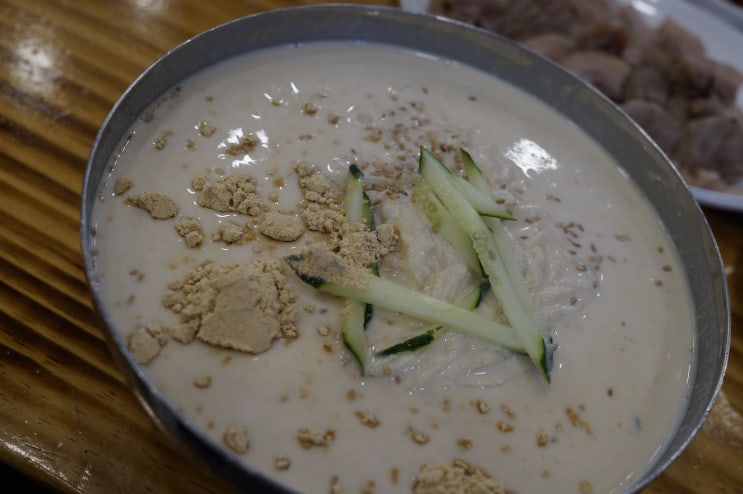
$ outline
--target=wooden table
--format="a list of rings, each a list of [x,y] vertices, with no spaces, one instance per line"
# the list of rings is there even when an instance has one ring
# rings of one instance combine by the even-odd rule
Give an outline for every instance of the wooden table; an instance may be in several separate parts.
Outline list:
[[[91,304],[84,274],[79,235],[80,195],[85,166],[96,132],[116,99],[143,69],[171,48],[195,34],[225,21],[263,10],[313,2],[309,1],[161,0],[0,0],[0,287],[0,462],[55,490],[68,493],[224,492],[226,487],[201,466],[192,464],[153,424],[131,392],[111,358]],[[724,389],[705,427],[680,459],[645,491],[651,493],[702,493],[743,492],[743,241],[743,215],[706,210],[720,247],[727,271],[733,310],[733,343]]]

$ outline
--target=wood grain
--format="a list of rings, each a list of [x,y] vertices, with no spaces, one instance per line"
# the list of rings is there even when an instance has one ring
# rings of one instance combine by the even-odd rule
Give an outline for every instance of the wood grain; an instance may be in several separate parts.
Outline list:
[[[0,217],[0,461],[61,493],[226,492],[227,487],[202,465],[190,461],[159,431],[127,386],[111,358],[90,301],[81,255],[79,230],[80,194],[87,158],[98,129],[114,102],[138,74],[165,52],[203,30],[235,18],[263,10],[319,2],[269,0],[246,2],[227,0],[132,0],[128,1],[2,0],[0,4]],[[707,209],[727,270],[733,310],[733,341],[724,389],[705,427],[684,454],[645,491],[649,493],[743,493],[743,285],[743,216]]]

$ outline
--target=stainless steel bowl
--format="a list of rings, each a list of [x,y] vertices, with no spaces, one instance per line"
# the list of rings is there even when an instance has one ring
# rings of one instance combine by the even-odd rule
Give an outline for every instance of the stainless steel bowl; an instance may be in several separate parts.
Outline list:
[[[94,143],[84,181],[81,220],[82,247],[92,296],[99,313],[112,354],[152,418],[191,453],[243,491],[288,492],[269,479],[247,468],[235,457],[228,454],[179,413],[160,392],[126,349],[126,342],[112,324],[108,309],[99,292],[100,283],[94,267],[92,210],[100,186],[119,143],[135,120],[162,94],[181,80],[216,62],[260,48],[322,40],[360,40],[404,47],[460,62],[493,74],[539,99],[585,131],[621,165],[628,176],[645,192],[679,250],[692,289],[695,323],[696,360],[692,368],[691,397],[682,420],[667,446],[655,459],[651,468],[632,485],[631,492],[639,491],[666,469],[690,443],[707,417],[719,391],[727,362],[730,340],[730,309],[725,278],[719,253],[705,218],[672,165],[646,134],[606,98],[556,65],[497,35],[459,23],[405,12],[392,8],[328,5],[272,11],[236,20],[202,33],[166,54],[144,72],[120,98],[105,121]]]

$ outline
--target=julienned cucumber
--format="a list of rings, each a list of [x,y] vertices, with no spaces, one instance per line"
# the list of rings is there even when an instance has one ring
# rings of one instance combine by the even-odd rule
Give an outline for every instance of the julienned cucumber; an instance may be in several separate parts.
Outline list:
[[[323,273],[308,272],[303,269],[303,254],[286,257],[285,261],[303,281],[320,290],[330,294],[363,302],[392,311],[403,313],[422,320],[439,325],[492,342],[514,352],[525,353],[524,347],[511,328],[488,319],[468,310],[437,299],[375,275],[365,270],[348,267],[337,281],[326,279]]]
[[[363,222],[363,196],[364,192],[363,187],[363,182],[364,176],[362,171],[355,164],[351,164],[348,169],[347,178],[345,200],[344,206],[345,210],[346,220],[349,224],[353,224]]]
[[[346,306],[342,313],[342,333],[344,342],[357,360],[362,375],[364,374],[369,351],[365,331],[366,326],[372,318],[373,308],[371,304],[350,299],[346,301]],[[347,223],[351,224],[362,223],[372,231],[374,225],[373,214],[370,201],[363,189],[363,173],[356,164],[351,164],[348,171],[347,186],[345,200],[345,213]],[[368,268],[377,274],[377,265]]]
[[[482,218],[491,231],[494,240],[514,292],[535,326],[544,329],[545,325],[538,313],[533,297],[530,292],[517,260],[513,243],[511,237],[502,223],[495,218]],[[484,192],[489,190],[490,186],[486,178],[469,153],[465,149],[460,149],[464,171],[468,179],[475,187]]]
[[[422,333],[414,336],[380,351],[375,354],[379,357],[389,356],[406,352],[413,352],[431,344],[436,338],[436,336],[443,327],[438,325],[434,325]]]
[[[423,332],[417,335],[377,352],[376,356],[388,356],[400,353],[414,351],[429,345],[441,334],[444,327],[439,325],[434,325]],[[475,310],[479,305],[483,295],[489,288],[489,282],[484,282],[468,293],[457,305],[468,310]]]
[[[490,230],[511,283],[512,289],[536,328],[542,328],[541,332],[546,333],[546,325],[539,314],[534,299],[529,290],[528,285],[522,273],[516,257],[515,250],[511,237],[502,223],[494,218],[482,218]],[[490,190],[490,184],[470,154],[465,149],[459,149],[465,174],[470,183],[483,192]],[[546,377],[549,381],[552,365],[552,356],[556,347],[550,336],[545,336],[544,366],[547,370]]]
[[[495,202],[490,195],[475,187],[461,177],[455,175],[445,166],[441,165],[441,171],[444,171],[450,175],[448,180],[449,186],[458,191],[478,213],[485,216],[511,220],[515,219],[506,209]],[[421,147],[421,160],[423,155],[425,148]],[[426,150],[430,157],[434,156]]]
[[[492,217],[509,220],[515,219],[505,208],[499,205],[487,194],[476,188],[470,183],[463,178],[459,176],[452,175],[452,179],[451,184],[459,193],[463,195],[477,212],[486,217]]]
[[[537,326],[532,313],[523,306],[512,285],[492,234],[479,212],[475,209],[466,196],[461,193],[460,181],[426,148],[421,147],[419,166],[419,173],[430,185],[465,232],[470,236],[475,251],[509,322],[522,346],[546,379],[550,381],[552,344],[543,334],[546,328]]]
[[[429,184],[425,180],[421,180],[414,186],[413,197],[416,203],[426,215],[438,234],[439,234],[457,251],[469,268],[479,275],[484,275],[481,265],[468,234],[464,231],[442,203]]]
[[[346,306],[342,312],[342,319],[341,323],[343,339],[344,343],[355,357],[362,375],[366,374],[365,373],[369,350],[367,339],[365,332],[365,317],[367,304],[351,299],[346,299]]]

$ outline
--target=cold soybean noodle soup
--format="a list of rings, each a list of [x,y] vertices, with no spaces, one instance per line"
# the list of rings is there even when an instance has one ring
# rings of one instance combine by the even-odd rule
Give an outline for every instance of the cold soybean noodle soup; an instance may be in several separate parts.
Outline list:
[[[102,296],[114,324],[145,371],[176,409],[244,462],[286,486],[307,493],[348,492],[474,492],[620,492],[643,473],[671,435],[685,407],[693,347],[689,288],[675,249],[648,202],[607,153],[573,125],[535,99],[493,77],[456,63],[390,47],[352,43],[313,43],[243,55],[203,70],[161,97],[130,129],[111,165],[94,208],[95,263]],[[470,225],[460,217],[439,224],[431,212],[441,190],[421,195],[420,188],[435,181],[418,173],[422,148],[452,172],[439,175],[472,207],[477,197],[508,212],[514,219],[499,219],[478,211],[472,221],[486,244],[496,229],[506,250],[483,263],[447,238],[447,227],[462,233]],[[477,324],[440,323],[438,309],[415,313],[421,294],[467,313]],[[376,296],[365,329],[349,315],[369,301],[353,299],[350,290]],[[527,317],[538,328],[521,341],[521,324],[512,320],[514,301],[524,301]],[[380,356],[380,351],[426,333],[426,344],[412,350]],[[510,270],[516,283],[500,283],[479,268],[490,262]],[[465,149],[482,172],[478,183],[459,150]],[[549,378],[532,353],[552,356]],[[386,285],[372,286],[376,272]],[[457,209],[447,198],[443,212]],[[481,334],[471,329],[485,320]],[[522,342],[536,342],[531,353]]]

